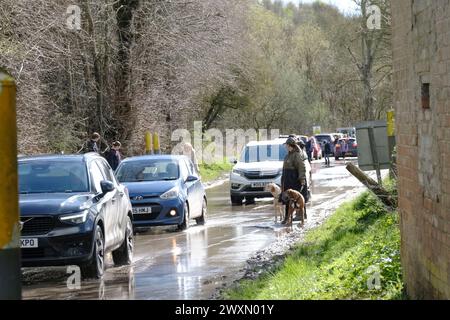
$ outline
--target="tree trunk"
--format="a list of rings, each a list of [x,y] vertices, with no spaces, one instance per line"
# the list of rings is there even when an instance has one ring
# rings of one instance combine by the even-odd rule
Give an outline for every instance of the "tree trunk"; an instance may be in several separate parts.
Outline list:
[[[346,168],[346,169],[362,183],[380,199],[384,205],[393,210],[397,207],[396,199],[393,198],[391,194],[387,191],[374,180],[367,175],[361,170],[357,167],[351,163],[349,163]]]

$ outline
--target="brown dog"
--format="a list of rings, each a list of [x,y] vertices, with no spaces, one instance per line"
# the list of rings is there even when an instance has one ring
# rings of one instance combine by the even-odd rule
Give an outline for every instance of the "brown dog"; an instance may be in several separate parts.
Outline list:
[[[293,216],[295,212],[300,218],[301,223],[302,227],[304,225],[304,221],[307,219],[306,208],[305,200],[303,196],[300,192],[290,189],[285,192],[285,194],[288,200],[288,217],[286,218],[287,224],[291,225],[293,220]]]

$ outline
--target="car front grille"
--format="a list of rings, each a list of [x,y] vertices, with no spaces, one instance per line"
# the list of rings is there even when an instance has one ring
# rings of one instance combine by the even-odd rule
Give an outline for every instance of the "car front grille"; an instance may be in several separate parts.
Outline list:
[[[137,214],[133,215],[133,220],[136,221],[145,221],[154,220],[158,218],[159,214],[159,211],[158,213],[144,214]]]
[[[26,249],[21,249],[21,253],[22,259],[31,259],[44,258],[45,256],[45,249],[43,248],[24,248]]]
[[[279,175],[278,171],[265,172],[257,171],[247,171],[249,172],[245,172],[244,176],[248,179],[250,180],[254,180],[271,179],[275,178]]]
[[[245,187],[242,191],[247,192],[265,192],[264,187],[254,187],[249,186]]]
[[[55,225],[54,218],[52,217],[21,217],[21,221],[23,224],[22,230],[21,232],[22,236],[32,236],[43,235],[47,234],[52,231]]]

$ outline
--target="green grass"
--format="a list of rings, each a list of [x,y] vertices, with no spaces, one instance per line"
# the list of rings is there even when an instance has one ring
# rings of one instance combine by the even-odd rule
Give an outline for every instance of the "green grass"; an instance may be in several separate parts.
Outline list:
[[[304,242],[296,247],[292,255],[288,256],[281,267],[274,271],[267,273],[255,281],[242,281],[236,287],[225,292],[224,298],[229,299],[246,300],[263,299],[285,300],[372,299],[381,299],[392,300],[405,298],[401,273],[400,252],[400,235],[397,213],[387,213],[380,203],[370,193],[365,193],[354,201],[343,205],[323,225],[307,234]],[[379,270],[380,274],[381,288],[369,289],[367,282],[372,275],[371,268]]]
[[[229,163],[217,163],[215,164],[202,164],[198,167],[200,167],[200,174],[204,182],[208,182],[213,181],[219,178],[223,173],[231,171],[233,164]]]

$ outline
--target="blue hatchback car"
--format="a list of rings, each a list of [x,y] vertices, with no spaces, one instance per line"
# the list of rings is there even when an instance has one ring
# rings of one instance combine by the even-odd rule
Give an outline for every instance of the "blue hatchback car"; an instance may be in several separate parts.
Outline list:
[[[204,187],[192,162],[187,156],[153,155],[129,158],[124,160],[116,170],[117,179],[128,188],[133,209],[133,222],[135,229],[157,226],[177,225],[180,231],[188,228],[190,219],[195,219],[198,224],[202,225],[206,223],[207,207],[207,200]]]

